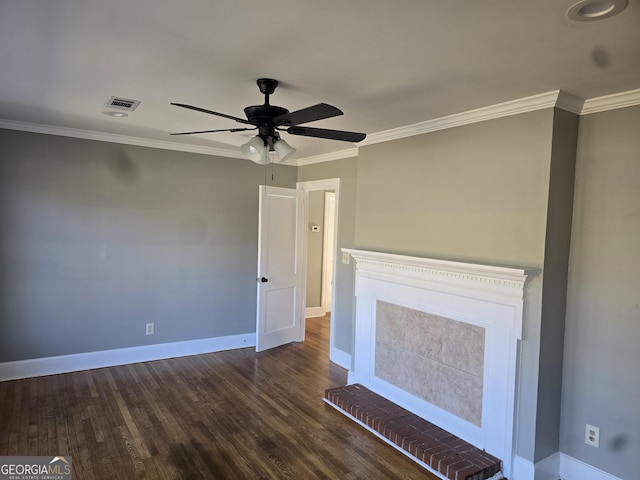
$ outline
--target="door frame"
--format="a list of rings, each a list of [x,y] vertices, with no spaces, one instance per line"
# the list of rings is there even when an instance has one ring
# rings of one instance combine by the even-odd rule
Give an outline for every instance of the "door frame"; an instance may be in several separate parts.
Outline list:
[[[332,178],[328,179],[316,180],[311,181],[297,182],[296,188],[304,191],[304,225],[308,225],[308,218],[309,192],[314,191],[321,191],[332,190],[335,194],[334,236],[333,237],[334,261],[332,276],[331,307],[330,328],[330,344],[329,359],[333,362],[342,365],[339,360],[342,356],[336,351],[335,344],[335,321],[336,283],[337,265],[338,237],[340,189],[340,178]],[[306,286],[308,243],[308,228],[304,228],[304,275],[305,279],[304,286],[303,299],[306,299]],[[305,332],[306,320],[305,318],[303,328]]]
[[[324,191],[324,207],[323,230],[322,260],[321,289],[321,307],[323,312],[323,316],[332,311],[333,294],[333,273],[335,262],[335,240],[337,236],[335,230],[337,226],[336,217],[336,206],[335,201],[336,195],[334,191]],[[331,255],[333,259],[332,265],[326,260]],[[330,271],[331,277],[329,280],[326,271]],[[330,223],[332,224],[330,229],[326,226]],[[329,208],[332,202],[334,208]],[[331,232],[331,237],[328,236]]]

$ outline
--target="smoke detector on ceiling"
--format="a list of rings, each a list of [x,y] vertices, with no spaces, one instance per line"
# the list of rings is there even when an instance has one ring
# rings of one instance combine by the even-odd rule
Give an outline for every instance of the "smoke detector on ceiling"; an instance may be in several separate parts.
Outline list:
[[[112,108],[129,111],[134,111],[142,101],[128,99],[123,97],[118,97],[112,96],[105,105],[105,108]]]

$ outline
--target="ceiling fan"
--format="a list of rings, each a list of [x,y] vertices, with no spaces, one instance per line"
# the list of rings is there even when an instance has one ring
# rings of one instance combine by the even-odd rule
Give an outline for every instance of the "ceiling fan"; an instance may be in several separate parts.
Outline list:
[[[221,132],[237,132],[253,130],[257,130],[258,134],[246,144],[242,145],[241,150],[245,155],[256,163],[265,164],[269,162],[268,151],[275,151],[281,163],[296,151],[280,138],[279,132],[283,131],[290,134],[350,142],[358,142],[366,139],[366,134],[346,131],[308,127],[300,125],[319,120],[334,117],[344,114],[341,110],[324,102],[292,112],[282,107],[270,105],[269,96],[273,94],[278,84],[277,80],[266,78],[260,78],[256,81],[261,93],[266,97],[263,105],[248,106],[244,109],[245,119],[181,103],[171,103],[172,105],[226,118],[250,127],[171,133],[171,135],[184,135]]]

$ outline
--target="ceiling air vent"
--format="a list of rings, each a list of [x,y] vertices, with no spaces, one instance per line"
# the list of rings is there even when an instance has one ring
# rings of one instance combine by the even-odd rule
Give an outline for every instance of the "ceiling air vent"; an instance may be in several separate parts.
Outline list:
[[[135,110],[142,101],[128,99],[121,97],[116,97],[112,96],[105,105],[106,108],[113,108],[122,110],[131,111]]]

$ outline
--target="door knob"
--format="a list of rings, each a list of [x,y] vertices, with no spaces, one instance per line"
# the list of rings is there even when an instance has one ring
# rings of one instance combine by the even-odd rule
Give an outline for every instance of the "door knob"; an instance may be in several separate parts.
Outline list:
[[[267,281],[269,280],[265,277],[261,277],[260,281],[263,283],[269,282]]]

